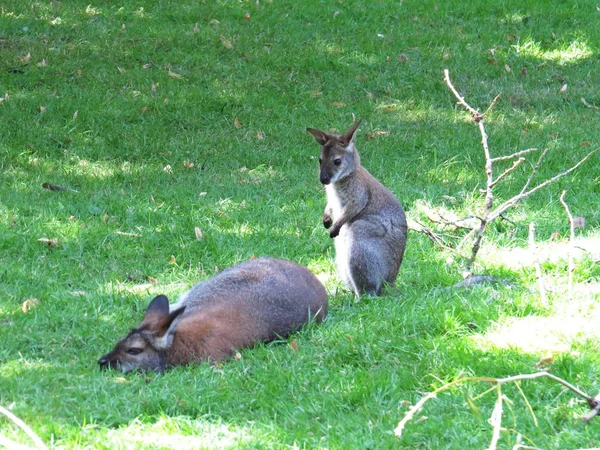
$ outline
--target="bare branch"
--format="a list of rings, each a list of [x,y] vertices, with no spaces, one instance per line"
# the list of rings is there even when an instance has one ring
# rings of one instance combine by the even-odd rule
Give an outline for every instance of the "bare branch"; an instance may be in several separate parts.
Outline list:
[[[483,114],[483,116],[487,115],[488,112],[492,110],[496,103],[499,98],[500,98],[501,94],[497,94],[490,104],[486,110]]]
[[[507,169],[501,174],[491,183],[490,187],[493,187],[506,176],[515,170],[521,163],[525,161],[525,158],[521,157],[518,160],[514,161],[512,166],[511,167]]]
[[[535,225],[533,221],[529,225],[529,245],[533,258],[536,270],[536,276],[538,281],[538,285],[541,299],[544,305],[547,305],[546,289],[545,289],[542,271],[541,266],[538,255],[537,248],[535,241]]]
[[[554,381],[566,387],[586,400],[591,408],[600,410],[600,393],[596,398],[592,397],[561,378],[547,372],[543,371],[529,374],[522,374],[504,378],[480,377],[470,377],[460,378],[441,386],[423,397],[414,405],[409,409],[394,431],[395,436],[400,438],[405,426],[424,405],[429,400],[436,397],[440,393],[445,391],[459,384],[467,382],[476,382],[495,383],[499,385],[517,381],[535,379],[543,377],[549,378]]]
[[[574,224],[573,217],[567,204],[564,199],[567,190],[563,190],[559,200],[564,207],[569,220],[570,228],[570,234],[568,254],[568,284],[569,298],[572,299],[573,297],[573,254],[573,246],[575,237],[574,230]]]
[[[538,150],[537,148],[530,148],[528,149],[516,152],[512,154],[498,157],[492,158],[492,162],[500,161],[505,160],[512,159],[519,156]]]
[[[38,449],[42,449],[47,450],[47,446],[43,442],[28,425],[10,411],[1,406],[0,407],[0,413],[4,414],[4,415],[22,430],[23,430],[35,444]]]
[[[440,248],[452,251],[453,252],[459,254],[455,249],[445,244],[440,235],[434,232],[418,222],[410,218],[408,225],[408,229],[417,232],[422,233],[429,237],[432,242],[440,247]]]
[[[444,80],[451,91],[457,99],[459,104],[469,111],[476,122],[482,120],[483,116],[476,110],[466,103],[464,99],[456,90],[452,84],[449,77],[449,73],[448,69],[444,69]]]
[[[490,423],[493,427],[492,439],[488,448],[488,450],[496,450],[498,441],[499,441],[501,428],[502,414],[503,410],[502,405],[503,398],[500,384],[497,384],[496,387],[497,395],[497,399],[493,410],[490,419]]]
[[[547,147],[543,151],[538,158],[538,161],[537,161],[526,182],[520,192],[520,194],[524,193],[530,185],[531,181],[537,172],[544,158],[548,151]]]
[[[489,223],[490,222],[498,217],[498,216],[518,202],[529,196],[544,187],[571,173],[575,170],[596,153],[600,151],[600,147],[599,147],[589,153],[576,164],[567,170],[562,172],[543,182],[526,192],[523,191],[500,205],[489,214],[487,218]]]
[[[589,413],[584,416],[581,420],[586,423],[588,422],[595,417],[595,416],[600,414],[600,394],[599,394],[591,401],[588,400],[588,403],[592,409]],[[594,404],[595,401],[595,406]]]

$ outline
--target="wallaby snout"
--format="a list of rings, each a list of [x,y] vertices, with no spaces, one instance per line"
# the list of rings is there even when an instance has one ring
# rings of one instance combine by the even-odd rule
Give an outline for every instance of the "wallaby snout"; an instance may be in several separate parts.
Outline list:
[[[113,350],[100,358],[98,362],[101,369],[119,369],[125,372],[136,370],[164,370],[174,366],[209,360],[214,361],[229,358],[235,350],[289,335],[313,319],[319,323],[327,314],[327,294],[322,284],[308,269],[290,261],[267,258],[258,258],[227,269],[208,280],[195,286],[181,297],[176,304],[170,305],[166,296],[158,296],[152,300],[141,323],[126,336],[118,342]]]

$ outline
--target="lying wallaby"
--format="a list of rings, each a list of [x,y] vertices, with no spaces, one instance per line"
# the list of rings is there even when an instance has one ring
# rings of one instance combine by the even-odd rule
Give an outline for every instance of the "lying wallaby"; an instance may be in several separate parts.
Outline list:
[[[320,158],[320,182],[326,186],[327,202],[323,217],[323,223],[326,228],[330,228],[330,237],[335,238],[336,262],[338,273],[343,282],[359,297],[362,293],[381,295],[384,282],[394,283],[404,254],[407,232],[407,224],[404,210],[399,202],[390,191],[361,166],[359,155],[354,143],[355,133],[361,121],[357,121],[341,136],[310,128],[307,129],[322,147]]]
[[[290,261],[267,258],[258,258],[227,269],[208,280],[195,286],[181,297],[177,303],[170,306],[166,297],[161,295],[152,300],[141,323],[124,338],[118,342],[113,350],[102,357],[98,362],[102,368],[117,368],[125,372],[136,370],[162,370],[175,366],[208,360],[215,361],[229,358],[235,350],[286,336],[303,326],[313,317],[318,323],[326,316],[328,304],[326,291],[318,279],[306,268]]]

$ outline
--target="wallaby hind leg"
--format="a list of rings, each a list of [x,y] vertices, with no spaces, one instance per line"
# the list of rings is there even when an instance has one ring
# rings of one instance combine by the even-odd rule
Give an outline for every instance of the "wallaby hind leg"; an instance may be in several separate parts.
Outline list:
[[[384,271],[381,265],[378,245],[378,241],[373,239],[367,239],[360,242],[353,242],[351,246],[349,258],[349,270],[350,276],[355,287],[355,292],[357,296],[365,294],[378,296],[382,295],[382,290],[384,278]]]

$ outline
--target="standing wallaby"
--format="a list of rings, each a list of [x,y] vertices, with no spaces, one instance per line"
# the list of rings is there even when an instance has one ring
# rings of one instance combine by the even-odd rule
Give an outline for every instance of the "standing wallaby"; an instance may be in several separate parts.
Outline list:
[[[252,259],[227,269],[208,280],[195,286],[181,297],[176,304],[170,305],[165,295],[156,296],[149,305],[141,323],[124,338],[118,342],[113,350],[102,357],[98,362],[102,368],[117,368],[125,372],[136,370],[163,370],[174,366],[209,360],[214,361],[227,359],[238,349],[286,336],[308,323],[312,317],[319,323],[326,315],[328,304],[326,291],[318,279],[306,268],[290,261],[267,258]]]
[[[335,238],[336,262],[338,273],[343,282],[359,297],[362,293],[381,295],[384,282],[394,283],[404,254],[407,234],[407,224],[404,210],[399,202],[390,191],[361,166],[359,155],[354,143],[355,133],[361,121],[357,121],[341,136],[310,128],[306,129],[322,147],[319,160],[320,166],[320,182],[326,186],[327,202],[323,217],[324,228],[330,228],[330,237]]]

